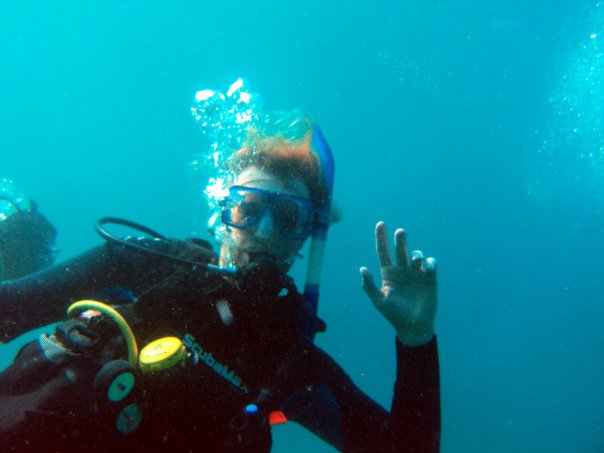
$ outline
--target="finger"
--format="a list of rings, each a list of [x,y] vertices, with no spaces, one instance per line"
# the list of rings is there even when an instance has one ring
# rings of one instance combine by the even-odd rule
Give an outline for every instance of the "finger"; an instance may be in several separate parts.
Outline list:
[[[424,264],[425,270],[427,272],[436,272],[437,266],[437,261],[436,259],[432,257],[427,257]]]
[[[408,260],[408,253],[406,241],[406,232],[402,228],[398,228],[395,233],[395,251],[397,258],[397,263],[399,266],[406,267],[409,265]]]
[[[382,294],[380,290],[376,285],[372,276],[367,268],[361,266],[360,270],[362,282],[362,287],[374,304],[378,304],[382,297]]]
[[[377,223],[375,232],[376,236],[376,250],[380,267],[385,267],[391,265],[392,262],[389,249],[388,247],[386,226],[385,223],[381,221]]]
[[[437,273],[437,263],[436,259],[432,257],[429,257],[425,259],[424,263],[425,273],[428,278],[430,282],[436,283]]]
[[[422,251],[420,250],[414,250],[411,254],[411,263],[410,265],[413,270],[423,270],[423,266],[424,256]]]

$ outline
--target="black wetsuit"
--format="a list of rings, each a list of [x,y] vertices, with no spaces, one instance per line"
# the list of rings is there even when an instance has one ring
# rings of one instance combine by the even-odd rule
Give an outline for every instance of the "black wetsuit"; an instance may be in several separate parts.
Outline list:
[[[332,358],[316,346],[304,342],[301,321],[309,316],[303,298],[287,279],[279,296],[244,291],[224,277],[202,277],[202,271],[168,262],[161,258],[108,243],[81,256],[25,278],[0,285],[0,339],[7,341],[27,330],[64,318],[65,309],[70,303],[84,298],[111,299],[116,292],[128,290],[137,301],[123,310],[141,346],[166,335],[182,338],[191,355],[188,365],[144,377],[142,382],[144,399],[143,422],[135,432],[127,436],[111,432],[103,433],[86,422],[80,431],[71,427],[58,438],[41,434],[54,421],[42,418],[35,437],[51,451],[230,451],[269,451],[271,442],[268,414],[279,409],[291,420],[298,422],[340,450],[353,452],[438,451],[440,427],[439,375],[436,339],[424,346],[406,347],[396,340],[398,366],[392,407],[389,413],[361,392]],[[195,247],[164,251],[194,257]],[[244,415],[249,403],[258,403],[259,413],[253,416]],[[217,308],[226,303],[229,308],[227,317]]]
[[[15,279],[49,266],[54,262],[56,251],[54,246],[57,232],[48,219],[37,210],[36,205],[33,201],[31,210],[19,210],[5,217],[6,214],[0,213],[0,281],[4,280]]]

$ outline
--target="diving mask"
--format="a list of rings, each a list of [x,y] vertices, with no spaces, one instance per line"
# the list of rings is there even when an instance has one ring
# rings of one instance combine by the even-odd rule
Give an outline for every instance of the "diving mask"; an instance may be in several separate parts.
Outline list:
[[[308,199],[301,197],[255,188],[240,186],[232,186],[229,190],[229,194],[222,202],[221,220],[225,225],[241,229],[256,227],[269,209],[276,228],[287,239],[301,240],[307,239],[313,229],[314,211],[313,203]]]

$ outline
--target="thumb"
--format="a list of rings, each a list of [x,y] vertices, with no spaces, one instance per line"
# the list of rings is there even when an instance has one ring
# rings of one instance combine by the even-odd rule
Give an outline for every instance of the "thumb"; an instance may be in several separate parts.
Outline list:
[[[360,270],[363,289],[375,305],[379,304],[382,298],[382,294],[380,290],[376,285],[374,280],[371,274],[367,268],[361,266]]]

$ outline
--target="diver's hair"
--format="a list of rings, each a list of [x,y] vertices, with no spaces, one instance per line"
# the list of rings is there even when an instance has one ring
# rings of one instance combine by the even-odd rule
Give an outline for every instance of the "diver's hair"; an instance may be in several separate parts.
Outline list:
[[[278,177],[284,179],[296,177],[300,178],[308,188],[310,197],[316,209],[323,205],[329,195],[323,177],[319,158],[311,145],[313,129],[312,121],[298,112],[294,112],[296,119],[285,124],[283,120],[274,123],[272,129],[262,133],[257,129],[251,130],[243,147],[235,153],[229,163],[232,173],[236,176],[246,168],[253,165]],[[296,136],[289,133],[288,128],[304,132]],[[287,117],[291,120],[292,113]]]

